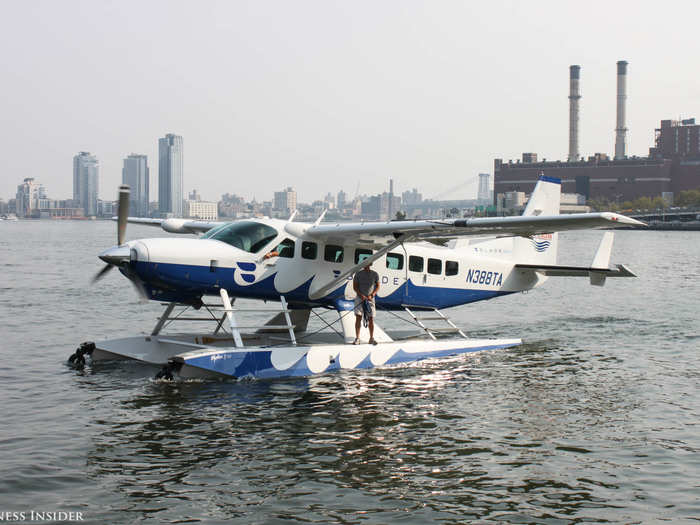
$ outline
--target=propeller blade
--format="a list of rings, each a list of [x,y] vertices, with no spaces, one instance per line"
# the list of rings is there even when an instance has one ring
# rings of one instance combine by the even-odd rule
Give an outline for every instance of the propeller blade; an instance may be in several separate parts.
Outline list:
[[[122,185],[119,187],[118,206],[118,241],[117,245],[120,246],[124,243],[127,223],[128,221],[129,207],[130,189],[128,185]]]
[[[133,279],[131,281],[136,291],[139,296],[139,301],[142,305],[148,302],[149,298],[143,285],[138,279]]]
[[[111,264],[106,264],[92,279],[91,284],[94,284],[105,276],[105,275],[115,266]]]

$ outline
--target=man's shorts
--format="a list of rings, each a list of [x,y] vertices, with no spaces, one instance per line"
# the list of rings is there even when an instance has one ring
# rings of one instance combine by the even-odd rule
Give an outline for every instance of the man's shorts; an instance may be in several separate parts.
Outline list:
[[[354,300],[354,314],[357,316],[362,316],[363,314],[362,301],[359,296],[356,296]],[[370,300],[371,308],[371,313],[370,318],[374,318],[376,314],[376,310],[375,303],[374,299]]]

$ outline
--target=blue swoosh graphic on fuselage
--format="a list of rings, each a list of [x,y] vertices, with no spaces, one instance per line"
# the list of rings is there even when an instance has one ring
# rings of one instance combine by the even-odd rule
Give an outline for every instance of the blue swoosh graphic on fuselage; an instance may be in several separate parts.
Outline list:
[[[150,298],[155,300],[187,302],[202,295],[218,296],[220,288],[225,288],[233,297],[274,300],[279,300],[280,293],[275,289],[274,282],[276,272],[245,287],[234,282],[234,272],[239,270],[228,268],[217,268],[213,272],[209,266],[186,265],[170,263],[134,262],[130,269],[140,277]],[[391,310],[403,310],[404,305],[429,309],[436,308],[440,309],[488,299],[513,293],[509,291],[487,290],[460,288],[442,288],[416,285],[410,280],[387,296],[377,296],[375,301],[378,309]],[[309,289],[314,276],[299,286],[283,294],[289,303],[334,306],[337,299],[341,299],[345,292],[345,283],[341,284],[334,290],[322,298],[314,301],[309,299]]]
[[[537,252],[542,252],[546,250],[551,246],[551,242],[547,240],[541,241],[536,241],[533,239],[531,240],[532,242],[534,247]]]

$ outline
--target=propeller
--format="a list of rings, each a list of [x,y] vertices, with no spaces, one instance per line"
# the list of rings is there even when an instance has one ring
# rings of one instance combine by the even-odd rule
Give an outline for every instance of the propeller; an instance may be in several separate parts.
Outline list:
[[[98,256],[107,263],[92,279],[92,285],[102,278],[114,267],[129,261],[130,252],[129,248],[123,246],[126,232],[126,227],[128,220],[130,189],[128,185],[123,185],[119,186],[118,201],[117,232],[117,246],[109,249]]]
[[[128,185],[122,185],[119,187],[118,204],[117,245],[120,246],[124,243],[129,210],[130,188]]]
[[[92,278],[92,285],[100,280],[114,267],[124,265],[130,262],[130,247],[125,245],[126,228],[128,220],[130,193],[130,189],[128,185],[123,185],[119,186],[118,202],[117,225],[117,246],[110,248],[98,256],[107,264]],[[138,278],[129,278],[134,287],[140,299],[141,304],[148,301],[148,295],[141,282]]]

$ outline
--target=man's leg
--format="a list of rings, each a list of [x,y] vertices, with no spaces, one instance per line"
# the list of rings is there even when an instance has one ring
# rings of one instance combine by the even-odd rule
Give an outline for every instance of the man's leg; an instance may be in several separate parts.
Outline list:
[[[374,331],[374,321],[373,317],[370,317],[368,321],[368,325],[370,336],[370,340],[372,340],[374,339],[373,335]]]
[[[360,335],[361,326],[362,320],[362,316],[360,315],[356,315],[355,330],[356,328],[356,339],[359,339]]]

